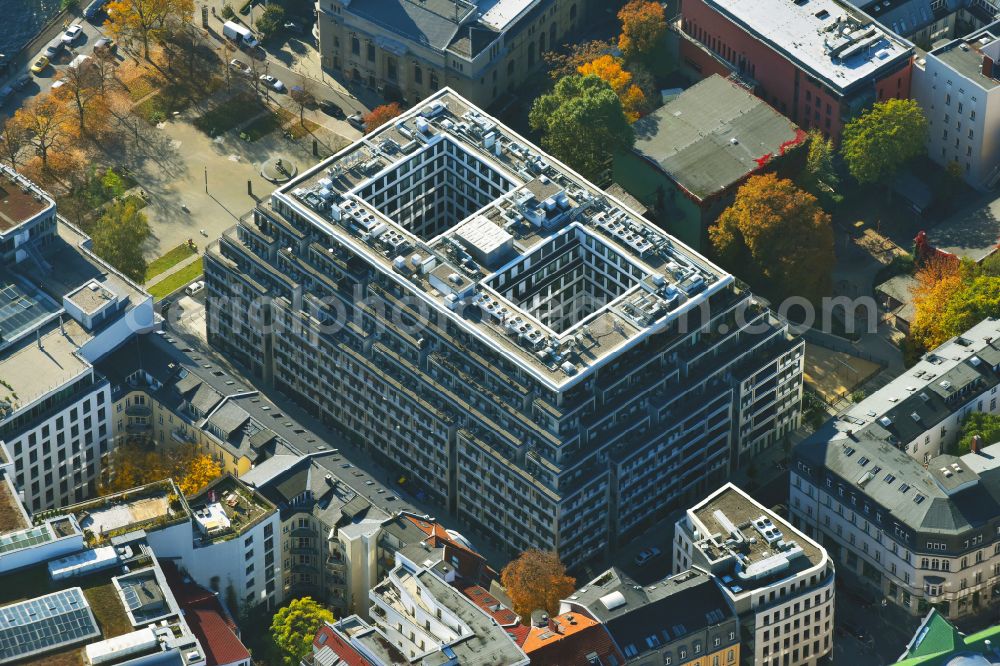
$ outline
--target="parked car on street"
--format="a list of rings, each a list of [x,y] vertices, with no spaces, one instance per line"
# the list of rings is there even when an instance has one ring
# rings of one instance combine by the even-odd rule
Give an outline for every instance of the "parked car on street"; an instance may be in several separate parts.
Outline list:
[[[230,69],[240,74],[248,77],[252,75],[252,71],[249,65],[239,60],[234,58],[229,63]]]
[[[12,84],[11,84],[15,90],[21,90],[28,86],[32,81],[32,76],[29,74],[23,74],[14,80]]]
[[[76,42],[83,34],[82,26],[78,24],[70,26],[62,35],[61,39],[64,44],[70,45]]]
[[[266,74],[262,74],[259,78],[261,82],[277,92],[285,92],[286,89],[284,83],[272,75]]]
[[[342,108],[331,100],[323,100],[320,105],[320,109],[326,114],[337,119],[344,119],[346,116]]]
[[[50,62],[48,57],[42,55],[33,63],[30,70],[33,74],[38,75],[45,70],[49,66]]]
[[[347,122],[356,129],[362,132],[366,131],[365,130],[365,125],[363,120],[363,116],[359,113],[353,113],[347,117]]]
[[[66,45],[62,40],[61,37],[57,37],[48,44],[43,55],[51,61],[63,51]]]
[[[303,31],[302,27],[298,24],[292,21],[286,21],[283,25],[284,29],[295,34],[301,34]]]
[[[653,559],[661,555],[662,551],[656,547],[650,547],[652,548],[645,549],[638,553],[634,559],[634,563],[638,566],[643,566]]]
[[[102,37],[96,41],[93,49],[95,53],[106,51],[109,53],[114,53],[117,49],[117,44],[112,38],[106,37]]]
[[[190,296],[192,296],[198,293],[203,290],[205,285],[204,281],[199,280],[191,284],[185,288],[185,293]]]

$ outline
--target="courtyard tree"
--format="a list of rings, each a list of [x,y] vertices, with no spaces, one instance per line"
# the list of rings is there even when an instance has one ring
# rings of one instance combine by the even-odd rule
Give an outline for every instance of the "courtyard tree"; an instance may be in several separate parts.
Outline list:
[[[549,75],[556,81],[564,77],[579,73],[580,67],[604,55],[610,54],[614,50],[615,46],[611,40],[593,40],[574,44],[564,45],[560,51],[547,51],[542,56],[549,68]]]
[[[23,129],[25,138],[40,160],[42,172],[48,168],[50,156],[55,152],[69,148],[71,129],[68,119],[65,104],[51,95],[43,95],[31,99],[15,112],[14,123]]]
[[[17,169],[21,161],[23,152],[28,143],[26,134],[23,127],[13,118],[9,118],[0,125],[0,159],[8,163],[13,169]]]
[[[809,133],[808,150],[805,167],[802,176],[804,188],[816,195],[824,185],[832,189],[836,187],[838,180],[834,164],[835,149],[832,140],[827,138],[817,129],[813,129]]]
[[[630,0],[618,13],[618,17],[622,24],[622,29],[618,39],[618,46],[626,58],[630,59],[647,55],[653,52],[660,43],[667,30],[667,26],[664,9],[661,3],[648,0]]]
[[[282,650],[285,666],[297,666],[310,651],[313,640],[318,630],[327,622],[333,622],[333,613],[308,596],[292,599],[289,605],[279,610],[273,617],[271,625],[271,633],[275,644]]]
[[[841,152],[850,173],[857,181],[863,184],[888,181],[907,161],[924,152],[927,135],[927,122],[922,110],[915,101],[906,99],[890,99],[878,103],[844,127],[841,146]]]
[[[66,84],[59,89],[59,97],[67,103],[76,119],[76,131],[79,136],[83,136],[88,133],[87,121],[94,115],[94,122],[92,126],[97,127],[103,100],[99,71],[89,60],[72,67],[67,67],[64,71],[63,80]]]
[[[194,0],[111,0],[107,6],[109,17],[105,24],[106,29],[119,40],[140,42],[143,47],[143,58],[150,59],[150,42],[162,38],[169,27],[189,22],[194,14]]]
[[[91,232],[94,252],[132,280],[140,283],[144,280],[147,264],[143,254],[143,245],[152,233],[146,217],[135,200],[131,198],[109,202]]]
[[[634,122],[645,113],[647,105],[647,99],[640,87],[634,83],[632,74],[624,69],[621,59],[608,55],[602,55],[591,61],[583,64],[578,69],[578,73],[585,76],[592,75],[596,76],[607,82],[615,92],[621,102],[626,117],[630,122]]]
[[[788,179],[780,179],[773,174],[751,176],[737,192],[734,203],[721,214],[717,221],[709,230],[709,237],[713,248],[723,265],[739,271],[749,283],[774,298],[801,296],[815,303],[830,294],[831,274],[835,260],[833,235],[830,216],[821,209],[813,195],[799,188]]]
[[[514,610],[526,623],[534,610],[544,610],[551,615],[557,614],[560,600],[566,597],[574,591],[576,583],[575,579],[567,574],[565,567],[556,552],[533,549],[522,552],[516,559],[506,565],[501,572],[501,582],[514,605]]]
[[[220,476],[223,471],[221,465],[212,457],[204,453],[198,453],[186,466],[185,472],[178,482],[178,487],[185,496],[195,495],[212,481]]]
[[[630,149],[634,142],[634,132],[626,116],[620,99],[609,84],[597,76],[570,75],[561,79],[551,92],[536,98],[529,115],[531,128],[542,133],[542,144],[545,149],[592,181],[601,181],[609,168],[611,156]]]
[[[399,104],[395,102],[390,103],[378,106],[372,109],[369,113],[364,116],[363,121],[366,128],[366,132],[372,131],[383,124],[402,114],[402,109]]]

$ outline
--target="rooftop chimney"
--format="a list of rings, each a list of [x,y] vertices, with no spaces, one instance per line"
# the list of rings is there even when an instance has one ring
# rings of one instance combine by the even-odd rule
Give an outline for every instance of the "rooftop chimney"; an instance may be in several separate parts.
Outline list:
[[[972,453],[976,453],[980,450],[981,446],[981,436],[977,434],[972,437],[970,445],[970,449]]]
[[[989,78],[993,78],[993,73],[994,63],[993,59],[986,55],[984,55],[982,65],[982,73],[985,77]]]

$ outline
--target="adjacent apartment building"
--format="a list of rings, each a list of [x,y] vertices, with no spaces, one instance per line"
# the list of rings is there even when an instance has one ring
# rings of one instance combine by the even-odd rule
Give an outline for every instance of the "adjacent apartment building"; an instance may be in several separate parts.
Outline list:
[[[675,528],[673,568],[678,574],[692,567],[712,574],[720,590],[740,619],[743,663],[770,666],[814,665],[832,652],[835,586],[834,563],[821,545],[760,504],[730,482],[687,511]]]
[[[681,38],[680,54],[685,66],[702,77],[717,73],[727,76],[734,73],[752,87],[755,93],[806,131],[815,128],[837,141],[845,124],[875,102],[891,98],[909,98],[913,44],[887,30],[862,11],[840,0],[817,0],[794,2],[787,0],[687,0],[681,4],[680,26]]]
[[[299,402],[317,416],[355,434],[380,460],[418,480],[432,500],[482,530],[479,537],[512,554],[530,547],[557,548],[568,565],[580,564],[639,532],[686,498],[694,498],[798,427],[804,344],[727,274],[450,90],[443,91],[282,187],[205,252],[209,342]]]
[[[585,18],[593,9],[603,11],[606,5],[592,0],[324,0],[316,0],[317,32],[322,67],[334,74],[376,90],[381,96],[413,104],[444,87],[451,87],[484,108],[522,83],[542,62],[542,53],[562,46],[566,36],[584,25]]]
[[[960,456],[953,455],[962,420],[973,412],[996,412],[1000,357],[1000,322],[989,318],[931,352],[907,372],[845,414],[828,423],[796,448],[791,476],[790,511],[796,524],[829,547],[848,579],[916,616],[924,615],[932,605],[949,619],[974,614],[995,602],[994,590],[1000,577],[1000,521],[1000,474],[992,454],[1000,451],[995,442],[978,442],[977,450]]]
[[[1000,65],[995,65],[1000,58],[1000,21],[935,47],[916,60],[913,75],[912,95],[924,111],[928,121],[927,154],[941,165],[956,164],[968,183],[980,189],[993,188],[1000,179],[1000,142],[997,138],[997,129],[1000,125]]]
[[[53,198],[24,177],[0,165],[0,439],[5,442],[14,466],[14,480],[31,512],[76,502],[94,494],[104,455],[114,447],[110,388],[92,364],[135,332],[153,327],[152,297],[94,255],[87,236],[58,216]]]

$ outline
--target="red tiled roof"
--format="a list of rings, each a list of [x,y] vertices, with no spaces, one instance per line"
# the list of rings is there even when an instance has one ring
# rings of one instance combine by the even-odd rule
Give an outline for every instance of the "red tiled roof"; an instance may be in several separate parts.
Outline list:
[[[531,627],[522,624],[518,624],[511,627],[505,627],[506,632],[511,635],[514,640],[519,647],[523,647],[523,646],[531,631]]]
[[[319,629],[313,642],[314,652],[324,647],[329,648],[344,662],[345,666],[371,666],[369,661],[354,649],[350,644],[328,625],[325,625]]]
[[[171,591],[180,606],[184,611],[184,618],[205,652],[207,666],[222,666],[250,659],[250,654],[237,635],[238,628],[222,607],[216,596],[210,591],[191,581],[186,581],[174,563],[163,559],[160,563]]]
[[[519,618],[517,614],[505,606],[488,592],[485,588],[476,585],[462,589],[463,593],[474,603],[497,621],[499,625],[505,627],[512,626],[519,622]]]
[[[488,564],[483,556],[467,547],[462,543],[451,536],[440,523],[427,521],[422,518],[406,514],[407,519],[428,535],[427,543],[432,547],[444,547],[446,560],[451,563],[453,558],[458,561],[457,570],[459,575],[471,581],[484,583],[498,579],[497,573]]]
[[[217,666],[238,663],[249,659],[250,655],[247,649],[236,635],[225,618],[222,609],[217,600],[212,600],[218,610],[207,607],[197,607],[186,609],[185,619],[192,632],[202,645],[208,666]]]
[[[564,666],[568,664],[587,664],[587,654],[596,653],[600,658],[602,663],[609,663],[609,655],[615,655],[619,663],[624,663],[624,656],[619,652],[606,628],[600,624],[594,624],[550,643],[538,646],[529,653],[531,666]]]

